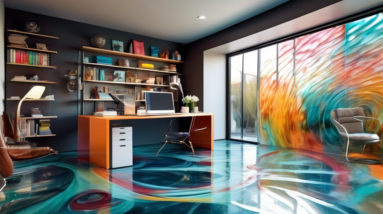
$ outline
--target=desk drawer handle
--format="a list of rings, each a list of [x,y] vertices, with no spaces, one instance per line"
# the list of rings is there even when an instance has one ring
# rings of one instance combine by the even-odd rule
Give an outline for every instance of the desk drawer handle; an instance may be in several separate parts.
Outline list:
[[[120,134],[125,134],[125,132],[120,132]]]
[[[120,145],[120,147],[125,147],[127,145]]]
[[[125,141],[127,139],[120,139],[120,141]]]

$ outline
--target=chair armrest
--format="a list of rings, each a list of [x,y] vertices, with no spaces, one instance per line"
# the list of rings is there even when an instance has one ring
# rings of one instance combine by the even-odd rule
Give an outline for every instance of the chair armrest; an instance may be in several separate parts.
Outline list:
[[[381,123],[381,121],[379,119],[371,117],[359,116],[353,116],[353,118],[363,120],[362,122],[364,123],[365,120],[374,120],[379,122],[379,124],[377,128],[376,127],[375,132],[376,134],[379,129],[380,129]]]
[[[347,137],[349,139],[348,133],[346,128],[337,121],[334,119],[333,118],[333,122],[334,122],[337,129],[339,133],[342,137]],[[344,131],[343,133],[340,129],[339,131],[339,129],[340,126]]]
[[[189,131],[191,132],[195,132],[200,131],[207,129],[207,127],[202,128]]]

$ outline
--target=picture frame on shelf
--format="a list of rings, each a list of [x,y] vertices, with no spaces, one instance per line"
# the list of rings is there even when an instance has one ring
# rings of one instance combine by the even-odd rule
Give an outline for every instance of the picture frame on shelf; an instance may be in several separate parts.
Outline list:
[[[140,41],[133,40],[133,44],[134,54],[139,55],[145,55],[145,53],[144,42],[140,42]]]
[[[127,82],[134,83],[135,81],[135,76],[132,72],[128,71],[126,71],[125,76],[125,82]]]
[[[117,51],[124,52],[124,45],[122,41],[114,40],[112,40],[112,49],[113,51]]]
[[[159,57],[160,48],[155,46],[151,46],[150,49],[151,47],[151,56],[154,57]]]
[[[114,71],[113,74],[113,81],[116,82],[125,82],[125,71]]]

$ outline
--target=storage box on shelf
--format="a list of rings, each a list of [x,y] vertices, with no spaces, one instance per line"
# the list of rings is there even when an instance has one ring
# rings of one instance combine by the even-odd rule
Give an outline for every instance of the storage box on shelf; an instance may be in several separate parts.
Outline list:
[[[135,104],[135,109],[143,105],[145,100],[141,98],[143,91],[148,91],[152,90],[159,91],[170,91],[169,85],[170,81],[170,76],[175,76],[182,75],[174,69],[170,71],[169,67],[177,68],[175,64],[180,64],[184,62],[182,61],[139,55],[128,53],[91,47],[85,46],[80,47],[81,59],[80,65],[82,70],[78,76],[82,81],[81,90],[79,90],[79,95],[81,98],[82,114],[84,114],[84,102],[112,102],[112,99],[96,99],[90,95],[92,90],[97,87],[99,91],[103,92],[104,88],[108,87],[108,92],[113,93],[116,91],[121,91],[134,90],[135,98],[131,101]],[[117,60],[127,60],[126,66],[117,65]],[[94,106],[94,111],[99,110],[99,104],[95,103]],[[121,77],[118,72],[123,72],[125,76]],[[161,69],[159,68],[166,66],[167,70]],[[110,104],[104,103],[110,107],[114,107]],[[121,81],[121,79],[125,79],[125,81]],[[113,74],[111,79],[110,74]],[[86,56],[87,60],[84,61]],[[174,66],[168,66],[172,64]]]

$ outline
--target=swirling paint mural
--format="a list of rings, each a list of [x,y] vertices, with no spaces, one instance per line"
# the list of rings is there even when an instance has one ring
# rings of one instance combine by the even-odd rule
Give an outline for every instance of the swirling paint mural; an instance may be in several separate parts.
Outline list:
[[[261,57],[260,102],[260,142],[264,144],[290,148],[313,150],[318,152],[327,151],[337,152],[342,151],[342,140],[331,122],[330,113],[335,108],[362,107],[367,115],[382,120],[383,116],[383,14],[378,14],[357,21],[304,36],[269,47],[260,50]],[[367,128],[373,128],[374,124],[367,124]],[[263,51],[271,48],[274,51]]]
[[[195,158],[187,147],[183,148],[172,144],[158,157],[154,156],[162,144],[134,147],[134,166],[126,168],[107,170],[91,165],[83,158],[74,153],[66,153],[37,160],[14,163],[16,167],[15,173],[8,181],[4,191],[0,192],[0,213],[39,213],[44,214],[63,213],[147,213],[188,213],[193,214],[216,213],[282,213],[286,214],[305,213],[315,214],[326,213],[338,214],[349,213],[381,213],[383,189],[382,165],[364,165],[352,164],[342,161],[336,156],[298,150],[282,149],[277,147],[263,146],[227,141],[216,141],[214,151],[197,149]]]

